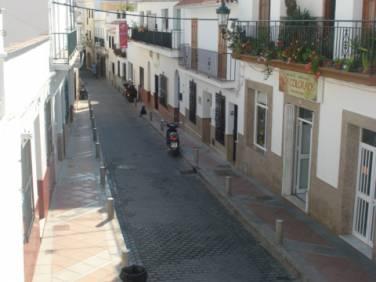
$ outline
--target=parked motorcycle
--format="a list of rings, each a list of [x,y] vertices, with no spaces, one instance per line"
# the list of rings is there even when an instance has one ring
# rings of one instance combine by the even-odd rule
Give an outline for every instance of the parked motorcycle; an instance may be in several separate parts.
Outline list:
[[[169,123],[167,124],[166,139],[166,143],[168,147],[170,152],[175,156],[179,155],[180,151],[180,147],[179,136],[177,131],[178,125],[175,123]]]
[[[123,84],[125,89],[123,94],[127,99],[130,102],[134,102],[135,99],[137,99],[137,91],[132,81],[127,81],[127,82]]]

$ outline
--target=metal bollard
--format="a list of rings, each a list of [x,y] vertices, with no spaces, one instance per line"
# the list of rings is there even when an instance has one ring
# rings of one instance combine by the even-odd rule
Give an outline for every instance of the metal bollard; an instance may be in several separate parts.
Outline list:
[[[106,170],[105,166],[101,166],[100,169],[100,183],[103,187],[105,184],[105,176]]]
[[[112,197],[108,197],[107,200],[107,208],[108,220],[112,220],[114,217],[114,199]]]
[[[225,192],[227,196],[232,196],[232,177],[230,176],[226,176],[225,179]]]
[[[95,126],[93,129],[93,141],[96,142],[97,140],[97,130]]]
[[[164,119],[161,119],[160,123],[160,127],[161,131],[164,131],[165,122]]]
[[[152,111],[149,111],[149,120],[152,121],[153,120]]]
[[[137,107],[137,98],[134,98],[134,106]]]
[[[275,227],[276,231],[276,240],[278,245],[282,245],[283,243],[283,220],[279,219],[277,219],[275,225],[276,223]]]
[[[99,159],[100,157],[100,143],[98,142],[96,142],[95,147],[96,155],[96,159]]]
[[[96,127],[95,123],[95,119],[94,114],[92,118],[91,116],[91,124],[92,128],[95,128]]]
[[[191,149],[193,150],[193,159],[194,167],[197,168],[199,167],[199,150],[200,149],[196,148]]]

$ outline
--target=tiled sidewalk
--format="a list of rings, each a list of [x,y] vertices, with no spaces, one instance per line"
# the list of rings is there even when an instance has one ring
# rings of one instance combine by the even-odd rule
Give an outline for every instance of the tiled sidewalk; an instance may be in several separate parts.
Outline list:
[[[335,282],[370,281],[376,281],[376,264],[368,259],[338,237],[331,233],[324,227],[279,196],[274,194],[251,178],[244,175],[227,162],[212,149],[193,136],[186,132],[183,127],[178,130],[182,146],[182,153],[184,158],[193,165],[193,148],[199,148],[199,168],[197,172],[207,184],[208,188],[244,225],[249,230],[253,233],[268,250],[286,266],[299,275],[302,281],[331,281]],[[282,219],[285,237],[283,246],[276,244],[275,225],[275,219]],[[232,176],[232,196],[227,196],[225,192],[225,175]],[[164,136],[160,127],[160,114],[153,111],[153,117],[152,126]],[[149,120],[149,115],[143,117]]]
[[[126,250],[116,218],[108,222],[105,206],[106,192],[99,184],[99,160],[96,161],[91,128],[87,101],[79,101],[75,115],[75,120],[70,130],[66,160],[63,161],[54,193],[46,225],[44,230],[40,252],[38,258],[36,270],[33,281],[37,282],[52,281],[119,281],[118,276],[123,265],[121,260],[122,252]]]

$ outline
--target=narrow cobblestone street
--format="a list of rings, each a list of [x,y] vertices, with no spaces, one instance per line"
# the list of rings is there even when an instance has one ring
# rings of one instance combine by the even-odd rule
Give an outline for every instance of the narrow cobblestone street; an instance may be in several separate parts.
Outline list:
[[[116,191],[115,195],[120,223],[130,252],[130,262],[143,264],[147,269],[150,281],[216,281],[291,281],[290,276],[277,261],[270,256],[258,243],[212,196],[206,189],[203,182],[195,174],[189,173],[189,167],[181,158],[172,158],[167,152],[160,134],[155,131],[146,120],[139,118],[133,105],[129,104],[124,98],[105,81],[92,79],[84,74],[84,80],[94,107],[95,116],[105,160],[112,177]]]

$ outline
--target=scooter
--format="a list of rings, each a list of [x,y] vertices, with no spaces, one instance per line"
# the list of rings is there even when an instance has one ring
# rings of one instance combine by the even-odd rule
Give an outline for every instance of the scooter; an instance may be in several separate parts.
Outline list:
[[[175,156],[179,155],[180,151],[180,145],[179,138],[177,130],[178,126],[176,123],[169,123],[167,124],[166,139],[166,143],[168,147],[170,152]]]

